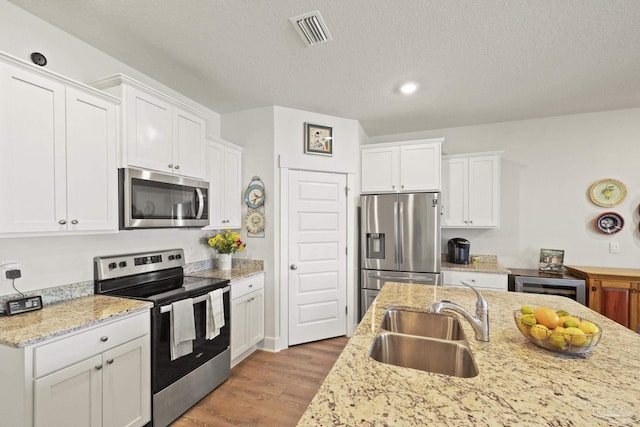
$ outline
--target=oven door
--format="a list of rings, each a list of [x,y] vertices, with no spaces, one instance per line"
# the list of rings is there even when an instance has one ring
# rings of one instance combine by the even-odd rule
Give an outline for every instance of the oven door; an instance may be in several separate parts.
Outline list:
[[[152,388],[154,394],[165,388],[229,348],[230,344],[230,286],[223,288],[223,300],[225,325],[218,336],[210,340],[206,340],[206,302],[207,294],[192,297],[194,301],[194,315],[196,334],[196,338],[193,342],[193,352],[172,361],[170,351],[170,316],[171,304],[154,307],[152,317]]]

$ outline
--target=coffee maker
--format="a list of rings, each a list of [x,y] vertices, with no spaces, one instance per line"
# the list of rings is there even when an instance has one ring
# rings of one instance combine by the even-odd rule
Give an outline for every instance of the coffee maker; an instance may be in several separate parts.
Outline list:
[[[463,238],[453,238],[448,241],[448,255],[447,260],[451,263],[468,265],[470,256],[470,242]]]

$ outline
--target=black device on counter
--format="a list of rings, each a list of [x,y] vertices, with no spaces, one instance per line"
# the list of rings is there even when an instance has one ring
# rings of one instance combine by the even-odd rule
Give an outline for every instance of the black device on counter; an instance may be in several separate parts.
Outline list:
[[[453,238],[448,241],[448,262],[458,264],[463,264],[468,265],[470,256],[470,242],[463,238]]]

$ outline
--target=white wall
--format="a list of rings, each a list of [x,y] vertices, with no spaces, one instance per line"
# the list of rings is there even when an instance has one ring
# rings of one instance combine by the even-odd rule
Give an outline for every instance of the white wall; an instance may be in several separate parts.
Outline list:
[[[540,248],[565,249],[565,264],[626,268],[640,268],[640,166],[640,109],[622,110],[434,130],[372,138],[369,142],[374,143],[430,137],[446,137],[442,153],[449,154],[503,150],[501,186],[502,190],[501,228],[494,230],[442,230],[443,244],[451,237],[465,237],[471,241],[471,252],[478,254],[497,254],[500,263],[509,267],[536,268]],[[618,206],[606,209],[596,206],[589,200],[588,190],[592,183],[603,178],[616,178],[626,184],[628,192],[626,200]],[[625,219],[625,228],[617,234],[612,236],[594,232],[593,221],[601,212],[616,211]],[[620,254],[609,254],[610,241],[620,242]]]
[[[357,174],[359,167],[359,146],[366,141],[366,136],[357,121],[275,106],[222,115],[222,138],[245,147],[243,162],[243,185],[247,185],[252,176],[259,175],[265,183],[266,197],[265,207],[266,227],[264,238],[247,238],[246,257],[265,260],[265,340],[262,347],[272,350],[287,348],[286,277],[281,277],[282,236],[280,222],[281,197],[282,191],[281,170],[298,169]],[[330,157],[304,154],[304,122],[309,122],[333,127],[334,143],[334,155]],[[359,192],[359,185],[356,181],[352,186],[352,204]],[[351,273],[356,274],[356,263],[354,250]],[[356,298],[356,289],[352,288],[350,299]],[[351,244],[353,248],[354,233]]]
[[[22,278],[16,280],[16,286],[21,290],[26,291],[85,281],[93,280],[93,267],[92,260],[93,256],[148,250],[175,248],[185,248],[187,263],[212,258],[212,250],[199,240],[211,233],[196,230],[134,230],[102,235],[0,239],[0,265],[5,261],[16,260],[21,264]],[[178,99],[209,115],[207,122],[207,132],[219,136],[220,118],[218,114],[185,98],[141,73],[4,0],[0,0],[0,50],[25,60],[29,60],[30,53],[36,51],[43,53],[48,59],[47,69],[82,82],[89,82],[111,74],[122,72]],[[0,278],[0,295],[13,293],[8,280]]]

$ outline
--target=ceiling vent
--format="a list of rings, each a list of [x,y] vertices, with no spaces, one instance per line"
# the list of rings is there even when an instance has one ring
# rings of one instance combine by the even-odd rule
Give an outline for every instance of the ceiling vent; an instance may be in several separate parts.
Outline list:
[[[327,42],[333,40],[319,11],[318,10],[295,17],[289,19],[294,26],[307,46],[313,46],[311,45]]]

